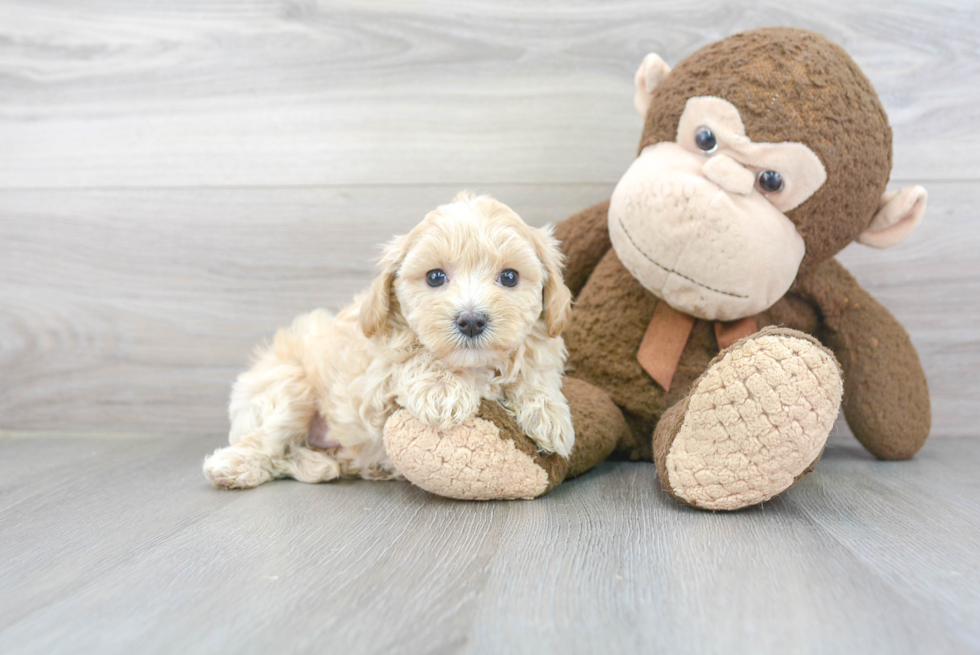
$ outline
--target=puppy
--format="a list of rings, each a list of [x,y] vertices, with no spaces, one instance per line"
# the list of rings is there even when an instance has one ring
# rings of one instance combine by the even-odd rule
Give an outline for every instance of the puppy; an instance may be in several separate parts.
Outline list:
[[[230,401],[230,446],[218,449],[204,461],[204,474],[216,487],[249,488],[283,476],[311,483],[346,477],[389,479],[399,475],[382,447],[384,422],[400,405],[429,425],[448,429],[475,415],[482,398],[499,402],[543,451],[569,456],[574,437],[570,412],[561,390],[566,351],[560,334],[569,315],[571,296],[561,277],[562,256],[549,228],[531,229],[508,207],[486,196],[474,197],[463,192],[449,204],[435,209],[407,235],[395,238],[384,249],[377,278],[350,306],[333,317],[321,309],[297,318],[289,328],[278,331],[271,346],[259,350],[255,365],[236,380]]]

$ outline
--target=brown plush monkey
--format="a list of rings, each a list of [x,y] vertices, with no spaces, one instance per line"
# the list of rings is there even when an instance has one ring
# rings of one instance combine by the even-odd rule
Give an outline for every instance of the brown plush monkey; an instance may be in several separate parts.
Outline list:
[[[922,219],[927,193],[920,187],[885,193],[891,166],[891,133],[884,110],[866,77],[842,49],[812,31],[770,27],[739,34],[701,49],[670,70],[657,55],[647,55],[636,75],[636,107],[645,120],[639,155],[620,181],[611,199],[558,224],[556,232],[567,258],[565,280],[577,301],[565,338],[570,353],[565,388],[576,430],[576,445],[569,460],[540,455],[500,408],[485,402],[479,417],[453,432],[433,431],[401,411],[385,426],[389,455],[408,479],[438,494],[461,498],[529,498],[545,493],[567,476],[579,474],[611,455],[655,461],[661,484],[674,498],[699,508],[731,510],[757,504],[791,487],[819,459],[841,404],[851,429],[868,450],[882,459],[910,459],[930,434],[930,405],[926,381],[916,353],[903,327],[832,258],[853,240],[882,249],[903,240]]]

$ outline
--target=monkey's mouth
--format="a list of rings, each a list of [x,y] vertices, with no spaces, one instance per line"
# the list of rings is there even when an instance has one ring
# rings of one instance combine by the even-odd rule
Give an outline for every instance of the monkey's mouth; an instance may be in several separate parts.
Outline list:
[[[627,228],[621,217],[617,217],[621,228],[629,241],[636,251],[640,253],[644,258],[658,268],[669,274],[676,275],[701,288],[712,292],[739,299],[748,299],[749,295],[744,295],[715,288],[699,282],[684,274],[678,271],[665,266],[655,260],[640,247]]]

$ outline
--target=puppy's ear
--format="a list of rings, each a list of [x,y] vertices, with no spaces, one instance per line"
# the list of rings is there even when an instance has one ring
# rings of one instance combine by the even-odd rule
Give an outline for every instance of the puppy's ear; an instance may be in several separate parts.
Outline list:
[[[364,334],[369,338],[386,328],[391,307],[392,286],[398,269],[407,251],[408,241],[408,235],[396,237],[385,246],[378,267],[378,273],[371,285],[360,306],[358,318],[359,325]]]
[[[532,229],[536,252],[545,269],[546,277],[543,288],[543,308],[547,330],[550,337],[556,337],[562,332],[570,316],[571,308],[571,293],[564,283],[562,273],[563,255],[560,249],[558,240],[553,237],[553,229],[550,225],[540,229]]]

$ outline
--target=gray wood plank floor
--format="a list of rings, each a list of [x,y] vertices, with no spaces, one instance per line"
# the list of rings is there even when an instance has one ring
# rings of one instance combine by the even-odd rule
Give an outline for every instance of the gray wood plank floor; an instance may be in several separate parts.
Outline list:
[[[223,438],[198,436],[108,439],[18,434],[0,439],[0,653],[235,653],[292,652],[369,653],[640,653],[955,653],[980,651],[980,485],[975,474],[980,439],[949,439],[932,442],[914,462],[884,464],[873,460],[849,439],[835,439],[815,472],[789,494],[752,511],[713,515],[680,507],[660,492],[650,464],[609,463],[533,502],[463,503],[437,498],[404,483],[345,482],[314,485],[281,480],[247,492],[213,491],[200,473],[201,456]]]

